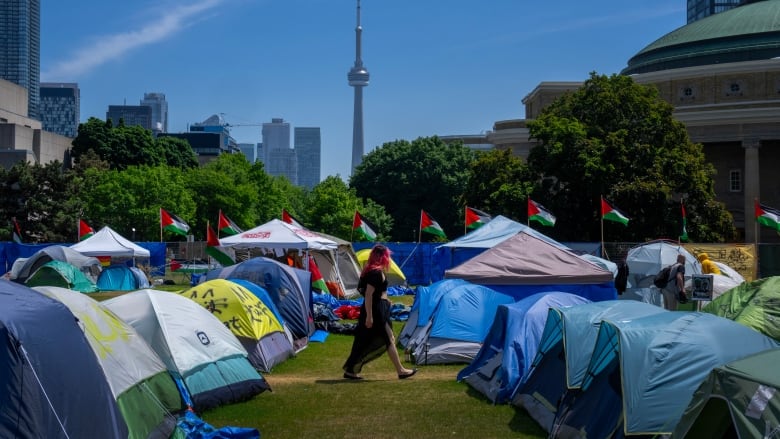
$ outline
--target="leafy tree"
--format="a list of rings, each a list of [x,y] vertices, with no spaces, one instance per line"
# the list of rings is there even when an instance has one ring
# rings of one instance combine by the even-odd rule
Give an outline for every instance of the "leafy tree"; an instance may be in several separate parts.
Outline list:
[[[366,155],[361,165],[357,167],[350,180],[350,186],[356,189],[356,194],[363,199],[372,199],[392,215],[395,226],[390,237],[394,240],[401,241],[417,240],[419,232],[421,209],[433,216],[449,236],[457,236],[462,228],[463,215],[460,200],[466,186],[469,173],[469,166],[475,157],[475,153],[461,143],[447,144],[437,137],[417,138],[412,142],[399,140],[385,144]],[[423,240],[431,240],[432,236],[423,235]]]
[[[627,227],[614,223],[604,224],[610,241],[642,241],[661,237],[676,238],[680,232],[680,198],[685,198],[690,237],[699,241],[721,241],[734,238],[734,229],[731,217],[722,204],[715,201],[713,179],[714,167],[706,162],[701,145],[692,143],[683,124],[672,117],[673,107],[659,98],[657,89],[635,83],[631,77],[618,75],[606,76],[593,73],[581,88],[558,99],[545,109],[537,120],[528,122],[530,136],[541,143],[529,153],[528,164],[536,184],[533,196],[555,213],[558,220],[551,235],[561,240],[591,241],[600,239],[600,197],[604,196],[631,219]]]
[[[287,178],[283,177],[270,176],[265,171],[262,162],[257,162],[252,165],[250,176],[255,183],[261,197],[259,203],[255,208],[255,214],[258,225],[269,221],[274,218],[281,219],[282,211],[284,209],[293,214],[304,212],[304,205],[305,193],[304,189],[291,183]],[[302,221],[307,227],[305,215],[297,218]]]
[[[373,225],[377,227],[378,241],[386,240],[392,228],[392,218],[385,212],[383,208],[369,199],[365,202],[358,197],[354,188],[349,188],[339,176],[329,176],[313,188],[311,193],[306,197],[306,214],[307,221],[304,225],[310,229],[330,234],[349,241],[358,238],[351,233],[355,210],[360,211],[363,216],[370,219]]]
[[[526,217],[526,200],[533,187],[527,167],[519,157],[513,155],[510,149],[478,153],[477,158],[470,166],[469,171],[468,183],[463,195],[463,205],[482,210],[492,215],[500,214],[512,218],[518,219]]]
[[[174,137],[165,136],[156,138],[156,147],[161,150],[164,158],[164,163],[169,166],[182,169],[193,168],[197,168],[199,165],[197,157],[188,141],[187,140]],[[234,154],[238,156],[243,154]]]

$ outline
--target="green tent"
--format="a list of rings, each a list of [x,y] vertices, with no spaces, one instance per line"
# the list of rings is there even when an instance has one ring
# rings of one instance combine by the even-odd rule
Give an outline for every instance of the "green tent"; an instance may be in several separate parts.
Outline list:
[[[724,317],[754,329],[780,342],[780,275],[761,279],[751,282],[745,282],[727,291],[705,306],[701,311]]]
[[[77,268],[69,263],[57,260],[53,260],[48,262],[35,271],[27,280],[25,284],[30,287],[39,286],[53,286],[60,287],[77,291],[84,293],[91,293],[99,291],[95,283],[90,280]]]
[[[780,428],[780,396],[776,393],[780,385],[780,377],[777,373],[777,365],[780,361],[780,347],[748,356],[713,369],[694,394],[689,405],[675,428],[672,437],[688,437],[725,438],[729,437],[750,438],[769,437]]]

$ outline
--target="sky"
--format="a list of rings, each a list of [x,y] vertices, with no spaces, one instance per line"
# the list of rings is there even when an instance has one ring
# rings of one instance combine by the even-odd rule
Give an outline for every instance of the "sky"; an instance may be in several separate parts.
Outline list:
[[[338,175],[346,181],[350,175],[354,92],[346,77],[355,60],[356,0],[134,0],[129,2],[41,0],[41,82],[78,82],[81,95],[81,123],[94,116],[104,120],[109,105],[138,105],[146,92],[164,92],[169,106],[169,132],[181,132],[217,113],[231,126],[231,135],[240,143],[261,143],[261,124],[280,117],[294,127],[321,127],[321,178]],[[496,121],[525,118],[522,99],[543,81],[585,81],[591,72],[608,75],[620,72],[635,53],[667,33],[686,24],[685,0],[611,0],[589,1],[561,0],[532,1],[522,0],[361,0],[362,60],[371,77],[363,97],[365,153],[388,142],[434,136],[481,134],[492,130]]]

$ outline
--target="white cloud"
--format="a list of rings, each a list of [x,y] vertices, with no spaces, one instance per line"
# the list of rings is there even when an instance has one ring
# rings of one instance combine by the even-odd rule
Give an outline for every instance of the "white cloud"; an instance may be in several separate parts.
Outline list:
[[[72,80],[110,61],[119,59],[134,50],[163,40],[177,33],[191,24],[197,15],[214,8],[225,0],[201,0],[192,4],[175,7],[163,12],[157,20],[147,23],[143,28],[104,36],[97,38],[95,43],[79,49],[67,60],[56,63],[49,71],[44,72],[41,76],[48,81],[65,80]]]

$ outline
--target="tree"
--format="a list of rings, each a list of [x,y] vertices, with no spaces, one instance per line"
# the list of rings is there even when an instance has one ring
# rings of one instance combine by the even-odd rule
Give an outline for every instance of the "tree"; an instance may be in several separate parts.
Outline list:
[[[604,196],[632,220],[626,228],[616,223],[604,224],[611,241],[641,241],[663,237],[676,239],[680,232],[680,199],[684,197],[688,214],[688,232],[692,239],[700,241],[720,241],[732,239],[735,232],[731,217],[722,204],[715,201],[713,178],[714,167],[706,162],[701,145],[692,143],[683,124],[672,118],[673,107],[659,98],[656,88],[637,84],[630,77],[618,75],[606,76],[593,73],[581,88],[558,99],[545,109],[538,119],[528,122],[530,136],[541,143],[530,151],[527,164],[536,182],[533,197],[555,213],[558,221],[550,234],[560,240],[594,241],[600,239],[600,197]]]
[[[401,140],[387,143],[367,154],[350,179],[350,185],[359,197],[372,200],[392,214],[394,226],[391,236],[392,240],[402,241],[417,240],[419,232],[421,209],[435,217],[448,236],[457,236],[462,227],[461,197],[466,187],[470,165],[476,154],[460,142],[448,144],[437,137],[417,138],[412,142]],[[431,240],[430,236],[423,235],[423,240]]]
[[[500,214],[512,218],[518,219],[526,216],[526,200],[533,187],[527,167],[519,157],[512,155],[511,150],[505,149],[478,153],[477,158],[471,165],[469,169],[468,183],[463,195],[463,205],[473,207],[494,215]]]
[[[164,162],[169,166],[181,169],[196,168],[199,166],[198,159],[191,146],[187,140],[174,137],[163,136],[155,138],[156,146],[162,153],[164,158]]]

